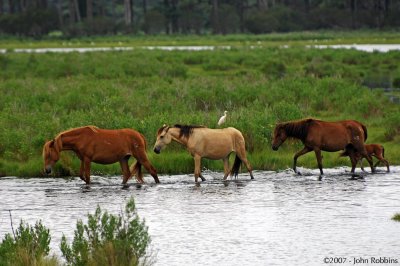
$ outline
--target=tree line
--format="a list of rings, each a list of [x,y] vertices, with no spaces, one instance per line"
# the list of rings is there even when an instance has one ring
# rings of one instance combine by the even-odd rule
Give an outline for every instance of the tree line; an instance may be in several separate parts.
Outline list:
[[[257,34],[273,32],[280,32],[327,29],[393,28],[400,26],[400,1],[396,0],[0,0],[0,34],[38,37],[46,35],[52,32],[62,32],[65,37],[127,33],[162,34],[209,34],[252,33]]]

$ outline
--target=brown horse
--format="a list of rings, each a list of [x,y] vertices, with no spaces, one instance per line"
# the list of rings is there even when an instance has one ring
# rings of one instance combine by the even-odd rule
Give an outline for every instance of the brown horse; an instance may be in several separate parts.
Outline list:
[[[246,166],[253,180],[252,168],[246,157],[245,142],[243,135],[240,131],[232,127],[221,129],[211,129],[203,126],[181,125],[177,125],[170,127],[165,125],[157,131],[157,139],[154,148],[154,152],[159,154],[162,148],[163,148],[173,140],[185,146],[190,153],[194,157],[195,165],[195,169],[194,173],[195,177],[195,182],[198,182],[198,176],[205,182],[205,178],[201,175],[201,159],[202,157],[214,160],[222,159],[224,164],[224,179],[225,181],[229,173],[237,177],[242,160]],[[236,152],[235,162],[230,172],[229,170],[229,156],[232,152]]]
[[[288,138],[300,139],[304,145],[304,148],[295,154],[294,157],[293,170],[297,173],[296,168],[297,158],[311,151],[315,152],[321,176],[320,177],[321,180],[323,174],[322,165],[322,158],[321,151],[335,152],[346,149],[351,159],[352,167],[351,173],[354,173],[355,167],[357,163],[355,153],[359,153],[363,157],[367,159],[371,167],[371,171],[374,172],[372,161],[365,148],[364,142],[367,138],[367,130],[365,126],[359,122],[354,120],[349,120],[333,122],[329,122],[313,119],[303,119],[305,120],[291,121],[279,124],[275,127],[272,148],[275,152],[283,142]]]
[[[378,144],[365,144],[366,152],[367,150],[368,155],[372,157],[373,156],[377,158],[378,160],[374,166],[376,168],[379,164],[381,161],[387,168],[387,172],[390,172],[389,164],[387,160],[384,157],[384,148],[382,145]],[[364,170],[364,169],[362,161],[363,158],[359,152],[355,153],[355,155],[357,162],[359,162],[362,170],[363,172]],[[349,152],[347,150],[342,153],[341,152],[341,156],[349,156]]]
[[[91,162],[102,164],[111,164],[116,162],[120,163],[123,174],[123,184],[126,184],[129,178],[134,175],[139,183],[144,183],[143,176],[141,169],[142,164],[153,177],[157,184],[159,181],[156,170],[150,163],[146,154],[146,141],[143,135],[136,131],[131,129],[125,129],[111,130],[101,129],[94,126],[85,126],[83,127],[71,129],[60,133],[52,140],[45,143],[43,150],[44,167],[47,174],[51,173],[53,165],[59,160],[61,151],[68,150],[74,151],[81,161],[80,172],[79,176],[86,184],[90,184],[90,168]],[[129,168],[128,161],[132,155],[138,161]]]

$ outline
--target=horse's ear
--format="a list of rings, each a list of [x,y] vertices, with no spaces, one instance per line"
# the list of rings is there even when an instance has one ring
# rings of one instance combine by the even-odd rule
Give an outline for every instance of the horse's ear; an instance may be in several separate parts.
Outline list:
[[[54,147],[54,142],[55,144],[54,139],[50,141],[49,142],[49,147],[52,148]]]

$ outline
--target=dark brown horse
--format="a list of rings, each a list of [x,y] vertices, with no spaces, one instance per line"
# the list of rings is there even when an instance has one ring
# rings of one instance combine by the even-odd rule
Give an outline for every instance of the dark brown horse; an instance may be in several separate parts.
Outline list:
[[[346,150],[351,158],[352,168],[351,173],[354,173],[357,162],[356,157],[356,153],[367,159],[371,167],[371,171],[374,172],[372,161],[372,159],[368,154],[364,146],[364,143],[367,138],[367,128],[361,123],[354,120],[349,120],[333,122],[329,122],[313,119],[303,119],[305,120],[291,121],[279,124],[275,127],[272,148],[275,152],[283,142],[288,138],[293,138],[301,140],[304,145],[303,149],[297,152],[294,156],[293,170],[297,173],[296,166],[298,157],[314,150],[316,156],[321,176],[323,175],[321,150],[322,151],[334,152],[342,150]]]
[[[125,129],[111,130],[101,129],[94,126],[85,126],[68,130],[60,133],[52,140],[45,143],[43,150],[44,167],[47,174],[51,173],[53,165],[59,160],[61,151],[70,150],[74,152],[81,161],[80,172],[79,176],[86,184],[90,184],[90,168],[91,162],[102,164],[111,164],[116,162],[120,163],[123,174],[123,184],[127,183],[128,179],[135,175],[138,182],[144,184],[143,175],[141,169],[142,164],[153,177],[157,184],[159,181],[156,170],[150,163],[146,154],[146,141],[143,135],[132,129]],[[127,162],[131,156],[137,159],[136,164],[132,164],[130,169]]]
[[[389,163],[384,157],[384,155],[385,151],[383,146],[379,144],[365,144],[365,147],[368,154],[369,155],[377,158],[379,160],[375,163],[374,167],[377,167],[381,161],[387,168],[387,172],[390,172]],[[360,162],[361,170],[364,171],[364,169],[362,161],[363,158],[359,152],[355,153],[355,154],[357,162]],[[341,156],[349,156],[349,151],[345,150],[342,154],[341,152]]]

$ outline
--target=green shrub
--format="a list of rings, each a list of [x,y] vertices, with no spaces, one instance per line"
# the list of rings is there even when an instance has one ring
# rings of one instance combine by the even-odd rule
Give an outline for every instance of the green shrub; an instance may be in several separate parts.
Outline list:
[[[0,244],[0,264],[5,266],[10,265],[58,265],[56,258],[46,258],[50,250],[49,246],[51,238],[49,231],[39,220],[33,227],[21,221],[19,227],[15,232],[15,236],[6,233],[5,237]]]
[[[263,73],[268,77],[278,78],[282,78],[286,73],[286,67],[284,63],[277,61],[267,61],[262,68]]]
[[[148,248],[151,240],[144,222],[139,219],[135,207],[134,199],[132,197],[126,205],[125,212],[117,216],[103,212],[99,206],[93,215],[88,214],[88,221],[85,225],[80,219],[77,223],[76,229],[74,233],[74,238],[70,246],[68,243],[64,234],[61,242],[61,249],[63,256],[69,265],[135,265],[148,263],[150,258]]]
[[[400,213],[396,213],[392,218],[392,220],[400,222]]]

